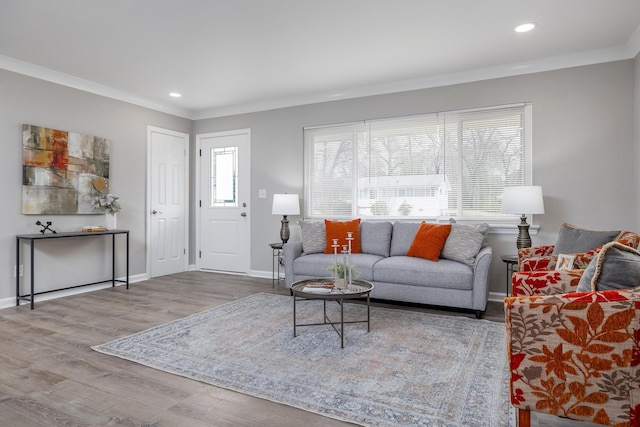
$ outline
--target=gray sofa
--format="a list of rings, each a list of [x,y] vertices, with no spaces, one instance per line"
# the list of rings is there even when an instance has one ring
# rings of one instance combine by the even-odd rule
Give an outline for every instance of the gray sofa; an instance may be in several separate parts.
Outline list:
[[[379,299],[460,308],[474,311],[477,318],[481,318],[486,310],[489,289],[488,280],[493,249],[486,244],[487,225],[471,225],[453,224],[438,262],[406,255],[420,224],[416,222],[365,221],[360,224],[361,253],[351,255],[352,264],[358,269],[360,279],[370,281],[375,285],[370,297]],[[289,289],[294,282],[305,279],[331,276],[328,267],[334,263],[334,255],[321,253],[322,227],[325,223],[317,221],[301,221],[302,241],[290,241],[283,246],[283,253],[285,269],[285,284]]]

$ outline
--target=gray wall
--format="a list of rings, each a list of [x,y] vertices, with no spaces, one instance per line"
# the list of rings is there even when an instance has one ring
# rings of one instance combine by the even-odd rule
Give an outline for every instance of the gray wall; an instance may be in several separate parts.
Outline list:
[[[534,217],[533,222],[541,227],[539,234],[533,236],[534,244],[553,243],[562,222],[598,229],[620,229],[640,230],[638,215],[637,145],[634,139],[634,92],[638,78],[634,60],[615,62],[444,87],[332,102],[196,121],[194,127],[195,134],[244,128],[251,128],[252,136],[252,270],[267,271],[271,269],[269,242],[278,241],[279,219],[271,214],[272,194],[282,192],[296,192],[302,196],[303,174],[303,127],[360,120],[524,102],[533,102],[533,182],[544,189],[546,214]],[[491,291],[505,293],[505,267],[498,255],[515,253],[515,235],[494,234],[489,238],[495,253],[492,269]],[[267,189],[268,197],[260,200],[257,193],[259,188]]]
[[[634,88],[635,98],[634,121],[634,128],[635,132],[634,137],[635,142],[636,160],[635,168],[636,174],[634,181],[636,184],[636,188],[635,197],[637,205],[637,214],[640,215],[640,53],[635,59],[635,84]]]
[[[112,140],[112,190],[122,198],[123,209],[118,218],[119,227],[131,229],[132,250],[131,275],[146,275],[146,127],[150,125],[192,134],[191,147],[195,147],[195,134],[244,128],[250,128],[252,137],[251,225],[252,229],[251,269],[255,273],[271,272],[271,251],[267,244],[278,240],[279,217],[271,215],[272,194],[278,192],[302,192],[302,127],[309,126],[520,102],[533,102],[533,182],[543,186],[547,213],[533,218],[533,223],[540,225],[540,233],[533,236],[534,244],[552,243],[562,221],[598,229],[618,228],[640,230],[639,172],[640,152],[640,59],[636,59],[452,86],[316,104],[205,120],[191,121],[13,73],[0,70],[0,133],[3,137],[2,178],[0,186],[4,202],[0,206],[0,253],[5,261],[0,264],[0,301],[14,296],[15,233],[37,233],[36,220],[52,220],[59,231],[79,230],[81,226],[99,221],[97,217],[75,216],[40,217],[21,215],[21,125],[27,123],[102,136]],[[109,263],[95,258],[104,247],[103,242],[46,246],[39,261],[48,274],[39,284],[44,288],[93,280],[97,273],[108,271]],[[505,292],[505,268],[498,255],[515,252],[515,234],[492,234],[490,240],[496,254],[492,268],[492,292]],[[195,263],[195,224],[191,223],[191,263]],[[260,200],[257,193],[260,188],[268,189],[268,197]],[[293,227],[294,239],[300,231]],[[190,171],[195,172],[193,157]]]
[[[130,274],[135,275],[146,274],[146,178],[147,126],[151,125],[187,133],[191,133],[192,121],[10,72],[0,69],[0,133],[2,140],[3,153],[0,159],[0,186],[2,193],[0,232],[0,277],[0,299],[15,296],[15,285],[13,274],[15,259],[15,234],[38,233],[40,228],[34,224],[37,220],[53,222],[53,228],[59,231],[79,231],[83,225],[103,224],[102,215],[53,215],[45,216],[21,214],[22,144],[22,124],[31,124],[105,137],[111,140],[111,191],[121,197],[122,210],[118,215],[118,227],[130,229],[131,249]],[[36,266],[42,274],[36,273],[38,289],[43,290],[66,285],[92,282],[110,276],[110,257],[105,259],[100,256],[106,245],[106,239],[75,239],[65,241],[37,244]],[[123,263],[119,262],[117,275],[124,275]]]

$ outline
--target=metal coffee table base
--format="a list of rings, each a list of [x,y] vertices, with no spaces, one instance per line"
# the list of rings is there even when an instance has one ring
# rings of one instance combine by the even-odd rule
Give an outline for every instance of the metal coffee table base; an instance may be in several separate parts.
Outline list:
[[[344,348],[344,325],[354,323],[367,323],[367,332],[370,332],[370,291],[373,285],[366,283],[369,287],[366,291],[354,293],[311,294],[301,291],[302,286],[292,286],[293,298],[293,334],[296,338],[298,327],[310,326],[331,325],[340,338],[341,348]],[[323,322],[319,323],[312,323],[298,324],[296,306],[297,301],[307,301],[310,300],[323,300]],[[367,315],[367,319],[346,321],[344,319],[344,306],[346,301],[352,299],[361,299],[366,297]],[[327,301],[334,301],[340,305],[340,317],[339,321],[332,321],[327,314]]]

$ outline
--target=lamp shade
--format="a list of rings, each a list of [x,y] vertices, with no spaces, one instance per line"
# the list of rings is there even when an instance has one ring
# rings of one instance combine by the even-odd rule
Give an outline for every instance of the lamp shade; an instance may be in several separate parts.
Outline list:
[[[511,187],[505,187],[503,195],[503,207],[502,209],[503,213],[523,215],[524,214],[545,214],[544,207],[543,195],[541,186],[515,186]]]
[[[273,199],[272,214],[285,215],[300,215],[299,199],[297,194],[274,194]]]

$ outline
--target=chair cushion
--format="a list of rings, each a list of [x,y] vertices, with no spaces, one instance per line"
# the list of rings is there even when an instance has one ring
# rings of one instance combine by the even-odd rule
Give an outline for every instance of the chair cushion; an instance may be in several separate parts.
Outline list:
[[[325,219],[326,245],[324,251],[327,254],[334,254],[333,240],[336,239],[339,246],[338,253],[342,252],[342,246],[348,245],[347,236],[347,232],[352,232],[351,253],[361,253],[360,232],[360,224],[361,220],[359,219],[360,218],[348,221],[334,221]]]
[[[451,225],[451,231],[445,243],[440,256],[443,258],[464,263],[468,265],[474,265],[475,258],[485,242],[487,232],[489,228],[489,224],[468,225],[453,223]]]
[[[640,252],[621,243],[616,241],[605,244],[602,248],[597,257],[594,258],[587,267],[581,278],[577,288],[577,292],[585,292],[606,290],[631,288],[640,286]]]
[[[302,246],[304,255],[315,253],[323,253],[326,246],[326,242],[325,225],[324,221],[315,220],[300,220],[298,223],[301,229]]]
[[[601,231],[581,229],[569,224],[565,223],[560,226],[559,235],[554,247],[553,254],[568,254],[583,253],[603,245],[614,240],[621,235],[622,231],[620,230]]]
[[[406,256],[422,258],[437,262],[439,258],[448,236],[451,230],[451,224],[437,225],[439,224],[431,224],[423,221],[420,225],[415,235],[411,245]]]

